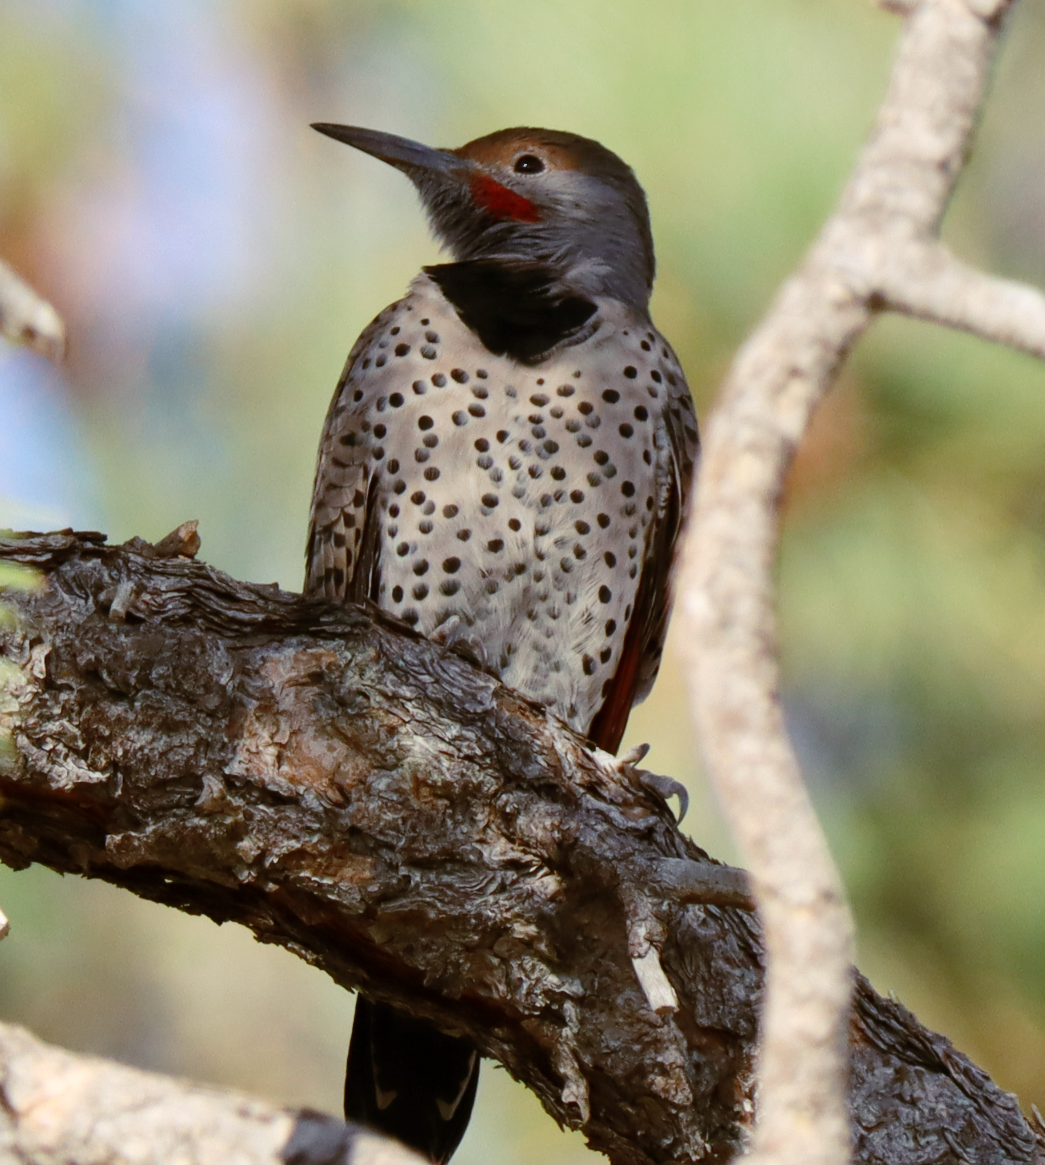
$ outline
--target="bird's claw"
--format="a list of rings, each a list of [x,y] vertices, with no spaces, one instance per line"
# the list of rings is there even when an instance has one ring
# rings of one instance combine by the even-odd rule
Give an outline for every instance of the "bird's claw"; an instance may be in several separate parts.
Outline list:
[[[666,801],[672,796],[677,797],[679,804],[679,810],[677,820],[680,824],[687,812],[689,803],[689,796],[687,788],[675,779],[643,770],[637,770],[637,776],[644,787],[655,792]]]
[[[622,768],[634,768],[643,760],[650,750],[650,746],[647,742],[633,747],[626,753],[617,759],[618,765]]]
[[[619,773],[626,773],[635,778],[644,788],[655,793],[666,802],[673,796],[678,797],[679,805],[678,822],[682,821],[688,809],[689,797],[687,789],[680,783],[672,778],[660,775],[638,768],[639,763],[644,759],[650,750],[648,742],[634,746],[621,756],[607,758],[613,770]]]

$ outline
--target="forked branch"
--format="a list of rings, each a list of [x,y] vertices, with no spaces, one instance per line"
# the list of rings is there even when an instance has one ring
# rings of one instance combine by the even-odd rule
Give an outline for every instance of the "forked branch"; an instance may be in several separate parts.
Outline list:
[[[852,347],[881,309],[902,311],[1045,357],[1045,299],[1038,291],[981,274],[961,265],[939,244],[938,227],[969,150],[1009,0],[891,0],[884,6],[907,14],[896,61],[876,126],[833,213],[798,271],[785,284],[768,314],[739,353],[707,430],[695,512],[680,591],[694,715],[708,766],[744,855],[765,929],[768,965],[754,1157],[781,1165],[836,1165],[848,1159],[851,1139],[843,1100],[853,927],[841,884],[806,791],[781,715],[774,576],[784,481],[811,417]]]

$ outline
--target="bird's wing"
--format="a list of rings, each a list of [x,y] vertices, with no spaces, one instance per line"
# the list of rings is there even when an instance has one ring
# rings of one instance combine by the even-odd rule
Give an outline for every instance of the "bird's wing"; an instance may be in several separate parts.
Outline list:
[[[671,607],[671,585],[681,549],[681,535],[687,515],[694,466],[699,448],[696,416],[689,390],[674,354],[661,337],[657,338],[668,354],[663,368],[667,390],[667,404],[657,429],[657,499],[654,520],[650,525],[639,586],[619,662],[606,697],[589,729],[589,737],[598,747],[615,754],[623,735],[632,706],[646,697],[651,689],[660,664]]]
[[[369,402],[353,400],[359,390],[367,391],[360,368],[395,308],[395,303],[383,312],[364,330],[350,353],[327,414],[319,447],[306,554],[306,593],[336,601],[359,600],[372,596],[377,576],[377,525],[373,513],[374,498],[372,454],[360,426],[360,410]]]

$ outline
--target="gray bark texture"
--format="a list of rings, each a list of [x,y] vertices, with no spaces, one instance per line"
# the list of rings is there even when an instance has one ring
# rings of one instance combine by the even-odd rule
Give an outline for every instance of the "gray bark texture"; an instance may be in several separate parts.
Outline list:
[[[577,735],[461,657],[422,639],[371,608],[332,607],[270,587],[239,582],[192,559],[199,540],[185,527],[155,547],[140,540],[110,548],[98,534],[31,535],[0,541],[0,561],[36,567],[41,585],[3,596],[14,615],[0,629],[7,684],[0,689],[0,860],[17,869],[34,862],[119,884],[146,898],[249,927],[261,941],[283,944],[336,979],[469,1038],[537,1094],[550,1114],[622,1165],[727,1160],[744,1146],[751,1123],[753,1067],[762,975],[762,940],[741,885],[680,832],[665,803],[636,768],[590,750]],[[849,1043],[849,1098],[855,1161],[884,1163],[1029,1162],[1041,1159],[1039,1145],[1014,1100],[949,1044],[856,975]]]

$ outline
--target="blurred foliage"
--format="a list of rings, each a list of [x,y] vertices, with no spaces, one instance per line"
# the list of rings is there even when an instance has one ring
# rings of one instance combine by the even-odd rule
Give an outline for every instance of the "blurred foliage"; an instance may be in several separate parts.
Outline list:
[[[363,124],[450,146],[502,126],[537,123],[598,137],[634,165],[649,194],[660,266],[653,315],[677,348],[704,413],[732,354],[831,207],[876,111],[899,26],[894,18],[853,0],[581,0],[510,5],[500,0],[190,0],[168,7],[137,0],[8,0],[0,9],[0,248],[67,317],[73,349],[63,382],[40,390],[32,357],[0,359],[0,399],[25,410],[47,398],[50,418],[17,446],[24,481],[46,469],[32,502],[76,524],[100,524],[115,538],[161,536],[188,517],[200,518],[205,558],[238,575],[298,587],[315,444],[330,393],[352,339],[435,253],[408,182],[390,169],[309,132],[312,119]],[[979,1061],[1028,1105],[1045,1102],[1045,782],[1045,374],[1029,359],[905,320],[878,323],[818,416],[792,473],[780,579],[789,718],[856,906],[863,969]],[[34,871],[0,874],[0,899],[14,929],[0,947],[2,1011],[58,1042],[336,1110],[351,1001],[311,968],[242,934],[136,901],[123,892]],[[997,272],[1045,282],[1045,7],[1030,0],[1015,15],[975,154],[945,226],[956,252]],[[580,1159],[581,1139],[559,1134],[503,1072],[488,1071],[460,1162]],[[656,693],[635,715],[625,744],[653,740],[652,767],[688,780],[695,800],[686,828],[713,853],[735,858],[686,732],[677,660],[670,652]]]

